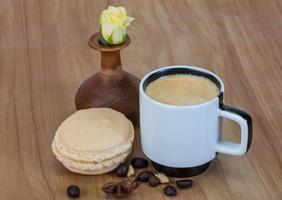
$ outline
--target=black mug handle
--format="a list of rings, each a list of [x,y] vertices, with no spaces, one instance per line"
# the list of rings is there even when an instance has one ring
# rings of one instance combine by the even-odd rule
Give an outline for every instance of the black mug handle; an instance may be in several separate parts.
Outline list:
[[[228,106],[222,104],[219,111],[219,116],[222,117],[227,118],[236,122],[240,125],[241,131],[241,140],[240,144],[224,141],[219,141],[216,148],[216,151],[220,153],[224,153],[234,155],[242,155],[246,153],[249,149],[251,145],[252,139],[252,120],[251,116],[247,113],[246,112],[234,107]]]

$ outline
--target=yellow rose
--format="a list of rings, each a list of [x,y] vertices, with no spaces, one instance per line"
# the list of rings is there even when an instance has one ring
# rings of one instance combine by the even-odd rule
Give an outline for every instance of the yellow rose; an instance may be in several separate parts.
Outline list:
[[[113,45],[124,43],[126,39],[126,30],[127,28],[134,19],[135,18],[127,16],[126,8],[122,7],[117,7],[109,6],[108,9],[103,11],[100,17],[100,34],[101,32],[103,38],[108,44]]]

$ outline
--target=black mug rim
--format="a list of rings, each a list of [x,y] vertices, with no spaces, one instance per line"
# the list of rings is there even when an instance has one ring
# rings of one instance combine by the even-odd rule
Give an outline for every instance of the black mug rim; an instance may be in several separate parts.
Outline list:
[[[219,77],[212,72],[203,68],[199,67],[181,65],[177,65],[175,66],[171,66],[163,67],[159,68],[154,71],[153,71],[143,78],[144,80],[141,81],[141,85],[142,93],[148,98],[153,101],[166,106],[181,107],[189,107],[196,106],[208,103],[216,98],[222,99],[223,94],[224,90],[224,86],[223,83]],[[148,85],[155,80],[156,80],[162,77],[170,75],[174,75],[175,74],[185,74],[190,75],[201,76],[207,78],[213,82],[217,86],[219,90],[219,94],[210,100],[205,102],[193,105],[180,105],[182,106],[176,105],[172,105],[159,102],[153,99],[146,94],[145,90]]]

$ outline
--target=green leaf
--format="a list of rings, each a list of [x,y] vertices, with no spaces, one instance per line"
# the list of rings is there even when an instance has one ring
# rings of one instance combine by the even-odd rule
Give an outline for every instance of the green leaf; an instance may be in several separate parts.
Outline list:
[[[103,37],[101,33],[100,34],[99,39],[99,43],[104,46],[110,46],[107,42]]]

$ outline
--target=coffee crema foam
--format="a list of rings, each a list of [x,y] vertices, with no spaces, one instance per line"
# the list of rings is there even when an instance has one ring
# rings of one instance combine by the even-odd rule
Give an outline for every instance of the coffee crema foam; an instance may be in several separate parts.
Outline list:
[[[173,75],[168,75],[155,80],[146,87],[145,92],[148,96],[157,101],[165,104],[182,106],[193,105],[203,103],[209,101],[215,97],[219,94],[219,90],[215,83],[208,79],[202,76],[191,75],[179,74]]]

